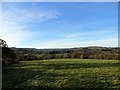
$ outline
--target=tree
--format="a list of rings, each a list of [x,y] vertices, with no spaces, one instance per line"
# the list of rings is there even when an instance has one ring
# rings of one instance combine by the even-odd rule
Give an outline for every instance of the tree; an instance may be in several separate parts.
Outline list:
[[[12,63],[16,61],[16,55],[14,51],[8,47],[7,43],[5,43],[7,42],[1,39],[0,40],[0,46],[2,49],[2,61],[3,65],[5,65],[9,63]]]
[[[55,58],[59,58],[58,59],[64,58],[64,54],[56,54]]]
[[[5,41],[2,39],[0,39],[0,47],[8,47],[8,46],[6,42],[7,41]]]
[[[72,58],[80,58],[81,54],[78,52],[73,52],[72,54]]]
[[[64,58],[71,58],[71,53],[64,53]]]

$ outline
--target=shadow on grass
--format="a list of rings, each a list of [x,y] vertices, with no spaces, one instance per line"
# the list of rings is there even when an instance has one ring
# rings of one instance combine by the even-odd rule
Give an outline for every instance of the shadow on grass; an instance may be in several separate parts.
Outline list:
[[[94,76],[91,77],[93,78],[89,78],[89,75],[87,74],[84,75],[85,77],[83,81],[80,78],[83,78],[83,76],[81,76],[80,75],[79,79],[75,73],[72,74],[71,72],[70,74],[66,73],[55,73],[54,71],[52,72],[48,72],[48,70],[53,69],[57,70],[68,69],[88,68],[95,68],[116,67],[120,66],[120,64],[118,63],[71,63],[66,63],[58,64],[60,63],[52,64],[43,64],[39,63],[41,64],[30,64],[30,66],[43,66],[37,69],[39,70],[31,70],[37,67],[32,67],[32,69],[27,68],[29,69],[21,68],[20,69],[14,68],[3,68],[3,88],[45,88],[50,87],[48,88],[55,87],[59,87],[57,88],[63,87],[67,87],[67,88],[71,87],[75,88],[76,87],[95,87],[93,86],[100,87],[109,87],[109,85],[112,86],[112,85],[109,80],[109,82],[100,82],[102,81],[98,79],[94,79]],[[58,82],[58,84],[56,84],[58,79],[63,81]],[[33,82],[32,84],[32,80],[35,80],[34,84]],[[94,73],[93,73],[92,71],[93,75],[95,75]],[[66,82],[65,79],[65,77],[66,78]],[[29,66],[28,64],[27,66]],[[97,77],[99,77],[98,75]],[[64,80],[62,80],[63,78]],[[41,68],[43,69],[40,69]],[[92,82],[94,83],[91,83]]]
[[[42,65],[43,67],[47,69],[51,68],[52,70],[52,68],[55,69],[71,69],[84,68],[101,68],[112,67],[116,67],[120,66],[120,63],[74,63],[76,64],[64,63],[66,64],[62,63],[64,64],[46,64]]]
[[[37,68],[33,66],[39,66],[37,67],[42,66],[39,68],[43,67],[41,68],[48,69],[58,69],[56,70],[63,69],[72,69],[85,68],[101,68],[114,67],[119,67],[120,65],[120,63],[58,63],[52,64],[54,63],[50,64],[52,63],[46,64],[39,63],[37,64],[23,65],[19,65],[20,67],[31,66],[32,69]]]
[[[3,74],[2,81],[3,85],[2,83],[3,86],[1,87],[6,88],[23,88],[21,87],[26,88],[27,84],[24,82],[26,82],[31,79],[35,76],[38,75],[42,76],[43,74],[42,75],[43,71],[35,71],[27,69],[9,69],[7,70],[3,69]]]
[[[106,80],[108,77],[104,77],[102,80],[103,81],[105,82],[101,82],[101,79],[100,80],[99,76],[93,76],[96,74],[92,72],[94,74],[91,76],[88,75],[90,74],[85,74],[78,77],[77,74],[73,73],[74,74],[69,73],[71,74],[63,73],[58,73],[43,71],[37,71],[26,69],[17,69],[13,70],[8,71],[10,72],[4,73],[3,80],[3,88],[93,88],[97,87],[98,88],[111,87],[115,85],[110,81]],[[96,79],[93,77],[97,77]]]

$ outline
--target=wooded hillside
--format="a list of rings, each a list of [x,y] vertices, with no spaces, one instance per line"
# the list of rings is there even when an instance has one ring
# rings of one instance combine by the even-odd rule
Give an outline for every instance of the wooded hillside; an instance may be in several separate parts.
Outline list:
[[[58,49],[43,49],[27,48],[10,48],[13,50],[16,52],[17,52],[18,55],[20,60],[36,60],[34,59],[40,60],[49,59],[64,58],[73,58],[88,59],[110,59],[114,60],[115,58],[115,60],[119,59],[119,48],[115,47],[117,48],[113,47],[115,48],[107,47],[99,47],[93,46],[95,47],[86,47],[74,48]]]

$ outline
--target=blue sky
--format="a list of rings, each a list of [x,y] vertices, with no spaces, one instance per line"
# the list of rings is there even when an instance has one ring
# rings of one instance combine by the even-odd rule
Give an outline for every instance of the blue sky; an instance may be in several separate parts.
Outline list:
[[[21,47],[26,48],[24,47],[37,48],[70,48],[74,47],[95,46],[101,46],[114,47],[118,46],[118,10],[117,2],[107,3],[109,2],[101,2],[103,3],[97,2],[96,3],[90,2],[78,2],[75,3],[71,2],[72,3],[66,2],[45,2],[47,3],[39,2],[24,2],[22,3],[18,2],[14,3],[10,2],[12,3],[3,3],[2,6],[2,29],[0,29],[1,32],[0,37],[5,40],[6,40],[9,46],[12,47]]]

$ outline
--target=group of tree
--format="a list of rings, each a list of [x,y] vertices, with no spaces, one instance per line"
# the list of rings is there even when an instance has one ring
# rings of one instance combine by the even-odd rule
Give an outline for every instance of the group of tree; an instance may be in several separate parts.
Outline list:
[[[9,48],[7,44],[4,40],[0,39],[0,46],[2,50],[2,57],[1,56],[0,58],[2,58],[2,61],[3,65],[5,65],[11,63],[17,62],[21,60],[37,60],[54,59],[70,58],[87,59],[102,59],[119,60],[120,58],[120,51],[118,47],[114,48],[108,47],[95,47],[97,46],[91,47],[87,47],[73,48],[57,49],[43,49],[27,48],[14,48],[16,47]]]
[[[5,41],[2,39],[0,39],[0,52],[1,50],[0,54],[1,52],[0,57],[2,61],[2,64],[3,66],[8,64],[17,62],[16,55],[16,53],[10,48],[8,46],[6,42],[7,41]]]
[[[10,48],[19,54],[18,57],[19,55],[19,60],[38,60],[51,59],[55,59],[59,58],[57,59],[66,58],[72,58],[87,59],[105,59],[116,60],[120,59],[119,56],[119,49],[118,47],[114,48],[108,47],[83,47],[79,48],[74,48],[58,49],[43,49],[27,48]]]

